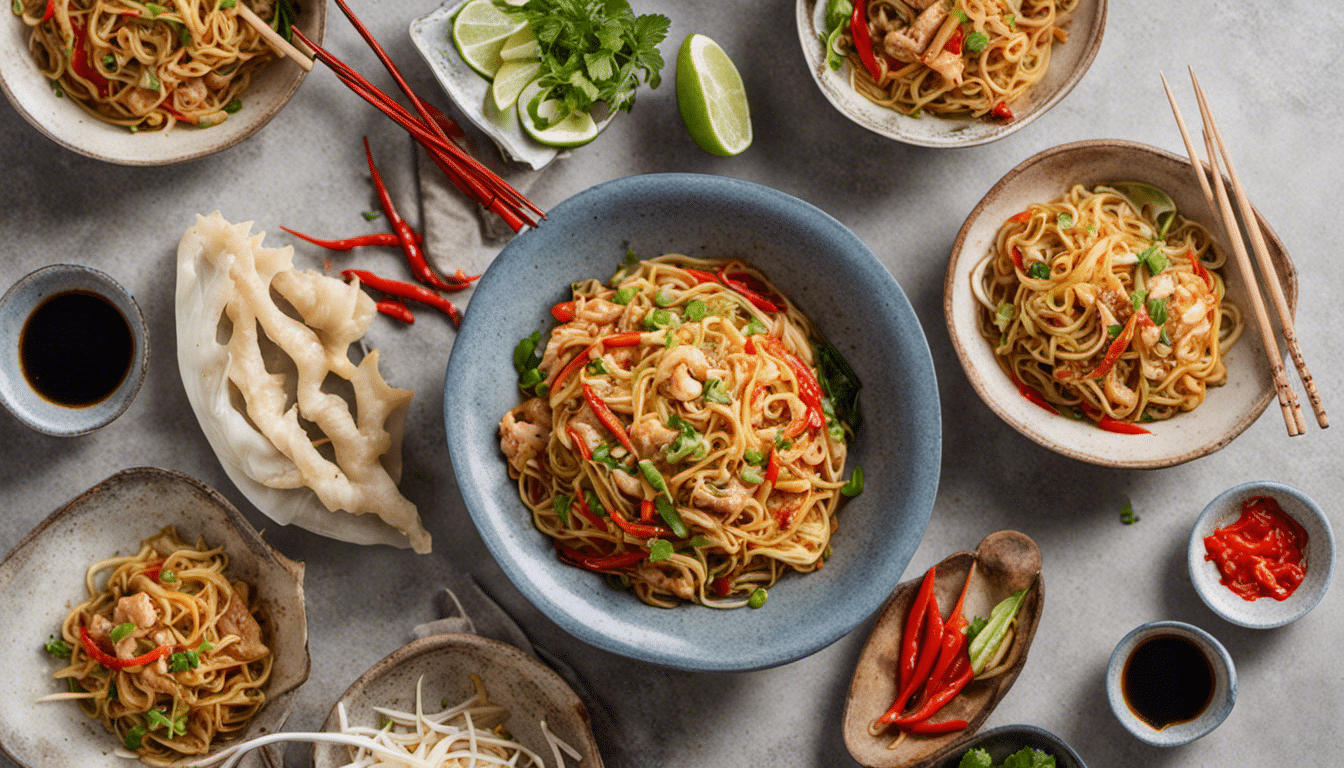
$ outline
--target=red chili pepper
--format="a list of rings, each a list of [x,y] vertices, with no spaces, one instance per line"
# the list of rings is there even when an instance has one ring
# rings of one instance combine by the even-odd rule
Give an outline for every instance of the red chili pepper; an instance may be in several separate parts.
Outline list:
[[[1012,112],[1005,102],[1000,101],[991,109],[991,113],[995,118],[1006,121],[1011,121],[1014,117]]]
[[[592,456],[592,451],[587,442],[583,439],[572,425],[567,424],[565,430],[577,450],[584,460],[591,460]]]
[[[400,246],[400,238],[394,233],[383,232],[371,233],[349,238],[329,240],[314,237],[287,227],[281,226],[280,228],[292,235],[329,250],[340,251],[349,251],[359,247]],[[420,233],[412,231],[416,244],[422,244],[424,238]]]
[[[1193,272],[1204,281],[1211,291],[1214,287],[1214,282],[1210,274],[1202,263],[1199,257],[1195,255],[1192,250],[1185,255],[1190,260]]]
[[[573,372],[586,363],[593,351],[609,347],[611,348],[637,346],[642,341],[642,334],[638,332],[626,332],[612,335],[599,340],[588,346],[585,350],[569,361],[551,381],[548,385],[552,391],[565,381]]]
[[[631,454],[635,454],[634,448],[624,426],[611,410],[590,385],[585,382],[581,385],[585,400],[601,422]]]
[[[969,725],[968,721],[957,719],[936,723],[932,723],[925,721],[900,726],[901,730],[916,734],[941,734],[966,729]]]
[[[671,530],[665,526],[645,524],[624,520],[618,510],[611,510],[610,518],[622,531],[642,539],[673,537]]]
[[[1130,316],[1122,330],[1111,344],[1102,361],[1094,371],[1090,374],[1090,378],[1103,378],[1112,368],[1122,354],[1130,345],[1139,316],[1144,313],[1137,311]]]
[[[727,597],[731,592],[731,585],[728,579],[724,577],[716,577],[711,582],[711,588],[715,595],[720,598]]]
[[[652,499],[642,499],[640,507],[640,518],[642,522],[648,523],[654,521],[656,510],[656,505]]]
[[[71,70],[77,75],[93,84],[100,98],[108,96],[109,81],[88,62],[87,37],[83,24],[71,17],[72,40],[71,44],[73,49],[70,62]]]
[[[712,273],[697,269],[685,268],[684,270],[696,280],[697,284],[714,283],[718,283],[718,278]]]
[[[1097,426],[1104,430],[1116,433],[1133,435],[1142,434],[1152,434],[1150,430],[1132,423],[1115,419],[1109,416],[1103,416],[1097,421]]]
[[[956,663],[949,668],[946,681],[940,681],[936,686],[932,679],[925,691],[925,696],[921,696],[922,704],[912,713],[895,721],[898,727],[910,726],[926,721],[960,693],[974,676],[967,651],[964,646],[956,659]],[[935,690],[929,694],[930,686]]]
[[[961,55],[963,47],[964,33],[962,29],[958,28],[949,39],[944,46],[944,50],[957,55]]]
[[[867,23],[865,0],[855,0],[850,22],[850,31],[855,50],[864,66],[874,81],[878,81],[881,75],[880,68],[873,54],[873,45]]]
[[[1010,375],[1010,379],[1018,389],[1020,394],[1031,402],[1048,411],[1053,414],[1058,415],[1059,411],[1053,406],[1048,403],[1040,393],[1024,384],[1014,375]]]
[[[765,474],[765,483],[773,485],[776,481],[779,475],[780,465],[777,450],[772,445],[770,451]]]
[[[787,350],[779,340],[772,337],[763,337],[760,343],[772,354],[785,360],[795,376],[798,386],[798,394],[806,406],[808,411],[805,419],[794,420],[784,432],[785,439],[792,439],[809,427],[819,428],[825,425],[824,411],[822,404],[824,393],[813,372],[798,356]]]
[[[455,326],[460,326],[461,314],[453,303],[440,295],[421,286],[410,283],[383,278],[364,270],[347,269],[341,272],[342,277],[348,281],[357,277],[363,285],[394,297],[414,301],[435,308],[447,315],[453,322]]]
[[[1017,270],[1026,273],[1026,268],[1020,249],[1013,245],[1010,250],[1010,254]]]
[[[902,687],[913,678],[918,658],[919,647],[918,642],[919,633],[925,623],[928,602],[932,598],[936,574],[936,565],[927,571],[908,613],[903,633],[897,680]]]
[[[48,0],[42,17],[39,23],[44,23],[54,18],[55,12],[55,0]]]
[[[363,140],[369,168],[382,207],[390,222],[404,252],[413,275],[421,282],[436,289],[447,291],[460,290],[467,286],[451,284],[440,277],[429,265],[426,257],[416,240],[414,230],[401,217],[396,210],[374,162],[367,137]]]
[[[576,317],[576,303],[572,301],[558,303],[551,308],[552,316],[559,322],[568,322],[572,320]]]
[[[603,531],[608,531],[607,527],[600,517],[595,513],[591,509],[587,502],[587,496],[581,488],[575,487],[575,492],[577,504],[577,511],[596,528]]]
[[[1032,213],[1030,209],[1024,209],[1011,217],[1006,221],[1009,223],[1024,223],[1028,221],[1032,218]]]
[[[778,312],[782,309],[769,299],[754,290],[741,280],[729,276],[726,272],[726,265],[719,267],[717,275],[719,282],[746,298],[753,306],[765,312]]]
[[[161,560],[150,564],[143,573],[146,577],[153,581],[159,581],[161,573],[162,567],[166,562]]]
[[[960,674],[954,662],[961,662],[961,656],[965,656],[967,621],[962,612],[966,595],[975,570],[973,563],[957,602],[943,628],[943,633],[939,641],[938,657],[929,674],[924,689],[915,705],[915,713],[898,718],[894,722],[899,724],[924,720],[936,712],[940,705],[927,712],[929,706],[947,686],[947,682]],[[966,660],[969,666],[969,656]]]
[[[886,713],[879,718],[879,722],[890,723],[900,717],[911,695],[928,680],[929,674],[937,658],[939,651],[939,645],[943,632],[943,621],[938,607],[936,595],[931,593],[927,604],[923,640],[920,646],[919,655],[914,672],[910,679],[904,682],[895,701]]]
[[[129,659],[122,659],[108,654],[98,647],[89,634],[86,627],[80,626],[80,633],[81,644],[93,659],[104,666],[114,669],[122,669],[147,664],[172,653],[173,645],[160,646],[140,656]]]
[[[559,557],[567,563],[593,571],[610,571],[628,568],[638,563],[647,557],[647,551],[641,549],[613,555],[605,556],[590,555],[557,543],[556,547]]]
[[[376,303],[376,307],[377,311],[385,315],[402,322],[408,325],[413,324],[415,319],[413,314],[407,306],[398,299],[390,298],[384,298]]]

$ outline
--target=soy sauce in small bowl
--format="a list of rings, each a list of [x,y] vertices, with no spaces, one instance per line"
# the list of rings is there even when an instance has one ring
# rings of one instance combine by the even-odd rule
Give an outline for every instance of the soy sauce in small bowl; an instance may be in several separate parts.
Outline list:
[[[1138,739],[1155,746],[1176,746],[1194,741],[1212,731],[1227,718],[1235,702],[1237,687],[1235,667],[1228,652],[1212,635],[1193,625],[1171,620],[1144,624],[1128,633],[1115,648],[1107,668],[1106,686],[1109,705],[1122,726]]]

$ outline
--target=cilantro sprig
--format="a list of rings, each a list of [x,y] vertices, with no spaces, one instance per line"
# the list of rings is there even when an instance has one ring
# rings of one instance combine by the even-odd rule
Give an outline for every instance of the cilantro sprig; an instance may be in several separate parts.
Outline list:
[[[635,15],[626,0],[529,0],[522,6],[502,6],[501,10],[524,19],[536,35],[540,49],[539,94],[526,108],[539,127],[544,128],[574,112],[588,112],[596,103],[605,103],[610,111],[630,111],[635,101],[635,92],[642,79],[651,89],[659,87],[664,60],[657,47],[667,35],[671,20],[660,14]],[[537,112],[543,100],[560,100],[564,106],[549,122]]]

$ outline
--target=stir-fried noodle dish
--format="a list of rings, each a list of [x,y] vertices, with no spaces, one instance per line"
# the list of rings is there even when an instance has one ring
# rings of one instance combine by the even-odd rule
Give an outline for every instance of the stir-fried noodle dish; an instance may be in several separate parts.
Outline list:
[[[166,0],[156,3],[133,0],[15,0],[14,11],[31,30],[29,48],[43,74],[52,81],[56,95],[71,98],[95,118],[134,130],[166,130],[180,122],[202,127],[217,125],[242,107],[241,96],[259,67],[275,56],[259,32],[239,16],[239,5],[244,3],[272,27],[287,36],[295,15],[294,0]]]
[[[1049,410],[1090,419],[1115,432],[1139,432],[1135,422],[1163,420],[1202,404],[1208,387],[1225,384],[1228,374],[1222,357],[1244,329],[1239,308],[1225,299],[1225,284],[1218,271],[1225,259],[1202,226],[1179,215],[1169,197],[1159,189],[1142,183],[1117,183],[1087,189],[1078,185],[1053,202],[1031,205],[1008,219],[999,230],[992,248],[972,272],[972,289],[980,305],[981,333],[994,345],[997,361],[1026,397]]]
[[[150,764],[166,764],[186,756],[206,754],[216,739],[240,731],[267,700],[262,689],[270,675],[273,657],[263,638],[249,584],[227,579],[228,558],[220,548],[209,548],[203,541],[184,543],[171,526],[143,543],[135,555],[110,558],[91,565],[86,574],[87,600],[77,606],[63,621],[60,640],[52,638],[47,650],[69,658],[69,664],[54,675],[68,684],[71,692],[49,695],[45,700],[76,700],[86,714],[100,721],[128,749]]]
[[[501,447],[537,527],[553,540],[561,560],[605,575],[652,605],[670,607],[685,599],[716,607],[761,606],[770,587],[787,571],[808,572],[824,566],[841,498],[861,489],[862,472],[843,477],[847,444],[858,421],[858,381],[839,353],[822,339],[813,324],[757,270],[736,260],[702,260],[674,254],[640,262],[631,254],[609,283],[587,280],[573,284],[572,298],[551,310],[560,323],[543,347],[537,332],[514,351],[522,388],[537,395],[506,414],[500,423]]]
[[[946,117],[967,116],[1012,119],[1011,105],[1042,79],[1049,68],[1052,45],[1066,41],[1064,26],[1079,0],[867,0],[856,0],[850,7],[859,11],[846,21],[838,16],[828,21],[828,58],[838,64],[841,56],[849,59],[852,88],[875,103],[912,116],[925,112]]]

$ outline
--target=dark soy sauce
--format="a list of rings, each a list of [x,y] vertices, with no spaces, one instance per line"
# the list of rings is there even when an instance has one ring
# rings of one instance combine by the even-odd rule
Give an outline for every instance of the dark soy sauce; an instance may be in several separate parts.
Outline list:
[[[45,399],[62,406],[83,407],[95,405],[110,396],[120,385],[129,371],[134,354],[134,342],[128,321],[110,301],[97,294],[84,291],[69,291],[54,295],[39,305],[26,321],[20,337],[20,361],[23,374],[35,391]]]
[[[1201,714],[1211,701],[1214,688],[1214,674],[1212,666],[1205,654],[1193,641],[1177,634],[1155,635],[1140,643],[1130,654],[1124,666],[1121,679],[1123,695],[1131,711],[1147,724],[1158,730],[1195,719]]]

